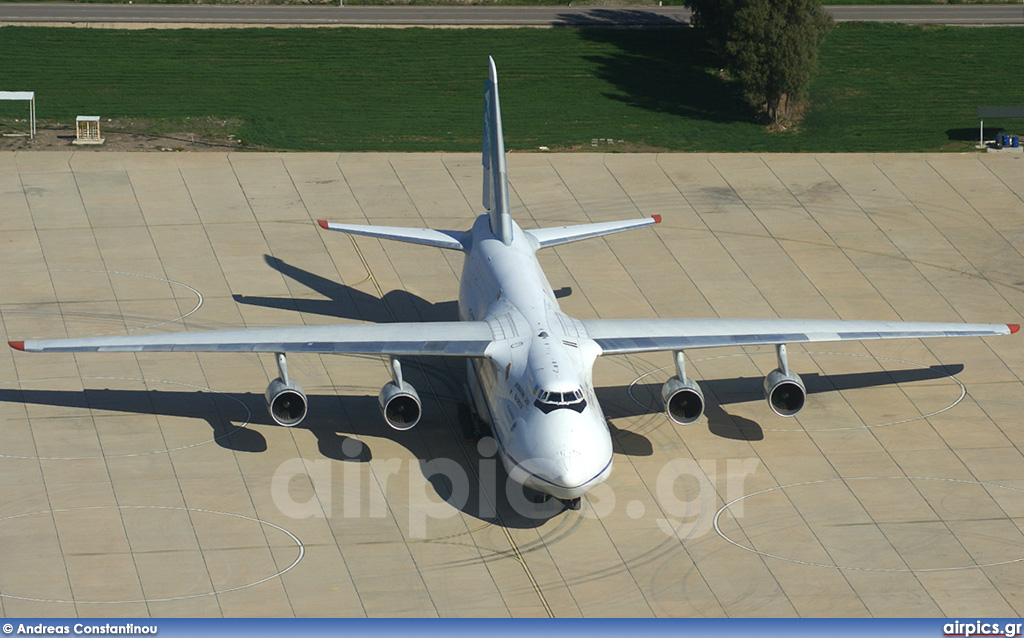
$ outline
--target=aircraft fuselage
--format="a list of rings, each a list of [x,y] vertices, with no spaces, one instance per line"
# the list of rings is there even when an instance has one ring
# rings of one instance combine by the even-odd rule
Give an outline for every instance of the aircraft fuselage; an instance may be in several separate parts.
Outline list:
[[[468,360],[469,383],[476,412],[490,424],[498,445],[499,455],[510,477],[523,485],[562,499],[576,499],[608,477],[612,463],[612,445],[609,429],[594,392],[591,369],[600,350],[577,321],[561,312],[552,289],[536,258],[534,242],[513,223],[513,241],[507,246],[490,232],[486,215],[479,217],[474,225],[464,264],[459,300],[460,320],[487,320],[495,334],[487,357]]]

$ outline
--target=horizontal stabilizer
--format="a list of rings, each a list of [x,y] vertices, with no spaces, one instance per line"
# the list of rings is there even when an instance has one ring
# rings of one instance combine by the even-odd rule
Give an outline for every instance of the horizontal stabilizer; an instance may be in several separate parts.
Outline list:
[[[525,231],[536,240],[539,248],[543,248],[620,232],[652,225],[661,222],[661,215],[646,218],[586,224],[568,226],[536,229]]]
[[[604,354],[627,354],[660,351],[729,346],[769,345],[814,342],[908,338],[991,336],[1011,334],[1019,329],[1017,325],[885,321],[774,319],[598,319],[581,321],[590,337],[601,347]]]
[[[460,238],[466,235],[465,231],[444,231],[427,229],[336,223],[319,220],[319,225],[324,229],[342,232],[350,234],[367,236],[455,250],[465,250]]]

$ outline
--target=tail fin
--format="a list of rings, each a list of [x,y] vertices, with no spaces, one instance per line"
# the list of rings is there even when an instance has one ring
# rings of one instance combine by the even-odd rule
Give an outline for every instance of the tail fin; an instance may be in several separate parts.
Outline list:
[[[483,205],[490,215],[490,226],[492,233],[506,245],[511,244],[512,234],[507,175],[499,101],[496,69],[493,59],[489,57],[489,77],[485,85],[485,105],[483,131],[483,151],[482,155],[483,173]]]

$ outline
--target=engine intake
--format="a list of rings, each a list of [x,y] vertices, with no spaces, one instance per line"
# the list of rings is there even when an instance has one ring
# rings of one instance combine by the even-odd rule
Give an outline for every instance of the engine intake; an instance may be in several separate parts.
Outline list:
[[[421,415],[421,402],[417,392],[414,387],[403,381],[400,385],[392,381],[382,387],[379,397],[379,405],[384,419],[389,426],[397,430],[403,431],[411,429],[419,422]]]
[[[682,380],[677,376],[673,376],[662,386],[662,396],[666,413],[672,421],[678,424],[687,425],[694,423],[702,416],[705,406],[705,401],[702,391],[693,379]]]
[[[280,378],[276,378],[268,386],[265,395],[267,408],[271,417],[277,424],[288,427],[299,425],[307,414],[307,401],[304,393],[298,384],[290,380],[286,382]]]
[[[775,369],[765,379],[764,386],[765,396],[771,409],[777,414],[784,417],[790,417],[795,415],[804,407],[806,396],[806,388],[800,376],[794,372],[784,372],[780,369]]]

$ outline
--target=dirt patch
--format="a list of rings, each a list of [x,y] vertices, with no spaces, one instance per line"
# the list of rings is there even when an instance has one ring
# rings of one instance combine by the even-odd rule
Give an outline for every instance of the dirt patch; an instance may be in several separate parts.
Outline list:
[[[182,122],[169,123],[165,121],[120,118],[111,118],[100,121],[100,132],[105,142],[101,145],[75,145],[75,122],[38,121],[34,140],[27,137],[28,123],[23,120],[0,121],[0,151],[31,150],[135,151],[171,152],[185,151],[264,150],[238,139],[237,130],[241,123],[236,120],[225,120],[213,118],[189,118]]]
[[[588,143],[562,146],[540,147],[536,149],[525,149],[526,152],[532,152],[536,150],[555,152],[590,152],[613,153],[658,153],[671,152],[669,148],[649,145],[642,142],[635,142],[624,140],[595,139]]]

